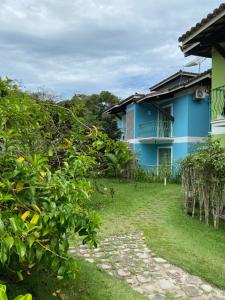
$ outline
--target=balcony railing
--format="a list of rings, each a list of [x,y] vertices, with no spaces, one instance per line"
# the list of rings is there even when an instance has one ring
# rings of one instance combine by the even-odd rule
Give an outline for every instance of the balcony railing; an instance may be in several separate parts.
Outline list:
[[[213,121],[221,118],[225,118],[225,85],[223,85],[212,90],[211,113],[212,114],[211,116]]]
[[[138,132],[138,137],[143,138],[153,137],[158,138],[162,137],[164,138],[168,138],[172,137],[172,122],[170,121],[148,121],[150,122],[143,123],[139,125]]]

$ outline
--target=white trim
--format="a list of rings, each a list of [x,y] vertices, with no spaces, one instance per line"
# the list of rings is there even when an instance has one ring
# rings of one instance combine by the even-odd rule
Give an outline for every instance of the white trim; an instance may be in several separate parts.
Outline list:
[[[216,120],[211,122],[211,135],[216,135],[225,134],[225,120],[221,120],[223,119],[220,120]]]
[[[140,144],[140,142],[138,138],[134,139],[130,139],[125,141],[129,143],[132,144]]]
[[[143,144],[168,144],[172,143],[174,139],[173,138],[165,137],[147,137],[145,138],[139,138],[139,142]]]
[[[160,138],[154,137],[140,138],[130,139],[125,142],[127,142],[133,144],[140,144],[144,142],[145,140],[148,141],[152,140],[153,141],[157,141],[162,144],[163,143],[174,143],[172,144],[181,143],[199,143],[197,142],[203,143],[205,142],[206,136],[204,137],[199,137],[183,136],[185,137],[167,138]]]
[[[188,136],[184,137],[180,137],[174,138],[174,143],[194,143],[201,142],[201,143],[205,142],[206,137],[195,137]]]

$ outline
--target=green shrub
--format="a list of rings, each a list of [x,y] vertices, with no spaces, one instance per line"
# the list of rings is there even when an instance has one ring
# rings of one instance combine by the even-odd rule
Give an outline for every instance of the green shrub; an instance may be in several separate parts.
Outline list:
[[[184,194],[184,207],[187,212],[191,211],[193,218],[198,212],[200,220],[202,220],[202,215],[204,212],[205,223],[209,224],[209,216],[212,215],[215,229],[219,227],[219,218],[223,211],[224,200],[225,174],[225,148],[221,146],[219,140],[208,139],[206,146],[201,147],[197,153],[188,155],[181,163],[182,183]],[[195,210],[198,205],[199,211]]]
[[[22,279],[24,273],[29,274],[35,266],[40,264],[53,271],[59,278],[75,274],[76,266],[72,258],[67,256],[70,238],[77,233],[83,237],[83,243],[89,242],[96,245],[96,231],[99,225],[98,216],[92,211],[88,209],[88,204],[92,190],[91,184],[87,179],[96,161],[84,152],[78,152],[72,140],[65,138],[64,133],[54,136],[57,131],[52,123],[51,113],[33,100],[27,94],[22,92],[10,81],[0,81],[0,120],[0,203],[1,207],[0,216],[0,268],[5,274]],[[52,156],[57,157],[58,163],[52,166]],[[63,153],[59,160],[59,153]]]
[[[6,286],[1,284],[0,285],[0,299],[3,300],[8,300],[7,294],[6,291]],[[13,299],[16,300],[32,300],[32,296],[31,294],[28,294],[24,295],[20,295]]]

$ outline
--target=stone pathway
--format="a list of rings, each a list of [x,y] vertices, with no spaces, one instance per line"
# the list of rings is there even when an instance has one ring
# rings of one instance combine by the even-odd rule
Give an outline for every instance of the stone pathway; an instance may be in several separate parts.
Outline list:
[[[225,299],[225,292],[214,287],[205,282],[198,277],[189,274],[183,270],[169,263],[164,259],[159,257],[148,248],[145,243],[143,233],[132,233],[127,235],[115,236],[110,237],[103,240],[96,249],[90,249],[85,245],[80,245],[78,248],[70,247],[70,253],[76,254],[85,258],[88,262],[96,264],[98,268],[125,281],[135,290],[145,295],[148,299],[157,300],[163,300],[170,296],[168,299],[177,299],[210,300],[220,300]]]

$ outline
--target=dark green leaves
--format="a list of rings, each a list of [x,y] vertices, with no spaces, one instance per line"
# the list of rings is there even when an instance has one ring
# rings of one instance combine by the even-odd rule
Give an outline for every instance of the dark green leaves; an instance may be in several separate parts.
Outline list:
[[[21,260],[23,259],[26,253],[26,247],[23,241],[19,240],[16,240],[15,242],[16,250],[18,255]]]

